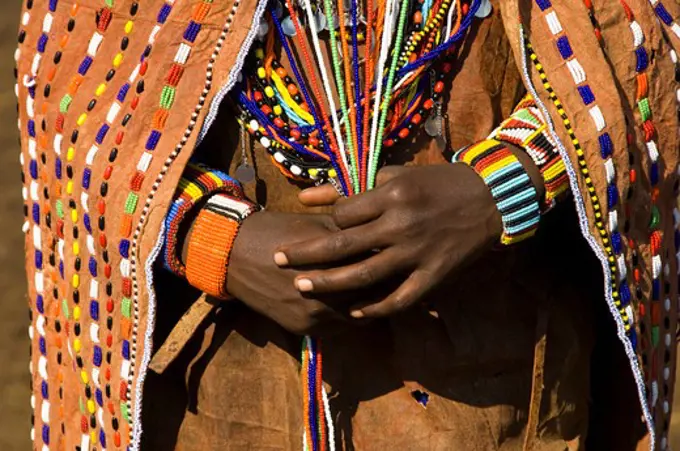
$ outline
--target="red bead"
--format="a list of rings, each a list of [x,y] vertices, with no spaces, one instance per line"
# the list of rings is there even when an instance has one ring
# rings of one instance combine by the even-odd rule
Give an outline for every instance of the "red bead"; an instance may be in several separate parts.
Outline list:
[[[117,135],[115,141],[117,145],[120,145],[122,142],[124,138],[124,132],[120,131]]]
[[[106,209],[106,205],[104,200],[103,199],[99,199],[97,202],[97,207],[98,211],[100,214],[101,215],[105,214]]]
[[[430,110],[434,105],[434,101],[431,99],[429,99],[425,101],[423,106],[424,106],[425,109]]]
[[[434,87],[434,91],[437,93],[439,93],[443,92],[444,87],[444,83],[442,81],[438,81],[435,85]]]
[[[417,113],[411,118],[411,122],[416,125],[420,124],[422,120],[422,116],[418,113]]]
[[[385,147],[392,147],[394,144],[394,140],[390,139],[389,139],[384,142]]]
[[[274,124],[279,128],[283,128],[285,125],[284,121],[278,117],[274,119]]]
[[[111,176],[113,168],[112,166],[107,166],[104,172],[103,177],[105,180],[109,180]]]
[[[293,137],[295,140],[299,140],[301,136],[301,132],[297,129],[291,129],[290,133],[292,138]]]
[[[110,297],[107,301],[106,305],[106,309],[108,313],[112,313],[114,308],[114,304],[112,299]]]
[[[634,271],[634,279],[638,284],[640,281],[640,272],[639,268],[635,268]]]
[[[104,267],[104,272],[105,276],[107,279],[111,277],[112,269],[112,268],[110,264],[106,264]]]
[[[113,337],[111,333],[110,332],[107,336],[106,340],[108,348],[109,347],[111,347],[113,343]],[[107,379],[110,379],[110,372],[107,376]]]
[[[99,235],[99,242],[101,247],[106,248],[107,246],[107,241],[106,234],[103,233]]]
[[[266,104],[262,106],[261,111],[267,115],[271,113],[272,111],[271,106],[270,108],[268,104],[267,106]]]
[[[629,172],[630,181],[631,183],[635,183],[637,179],[636,170],[631,168]]]
[[[463,3],[461,8],[462,10],[463,15],[467,15],[467,14],[469,10],[469,5],[467,3]]]
[[[82,414],[81,419],[81,429],[82,433],[87,433],[88,431],[88,421],[86,416]]]
[[[447,62],[443,64],[442,71],[446,74],[450,72],[452,70],[453,66],[452,64]]]
[[[147,60],[145,60],[141,63],[140,67],[140,71],[139,72],[141,76],[144,76],[146,73],[148,69],[148,64]]]
[[[399,132],[398,136],[403,139],[407,138],[409,135],[409,130],[408,128],[404,128]]]
[[[263,98],[263,96],[261,92],[259,91],[254,91],[253,97],[256,102],[262,100]]]
[[[319,144],[319,139],[315,137],[309,137],[309,143],[313,146],[318,146]]]

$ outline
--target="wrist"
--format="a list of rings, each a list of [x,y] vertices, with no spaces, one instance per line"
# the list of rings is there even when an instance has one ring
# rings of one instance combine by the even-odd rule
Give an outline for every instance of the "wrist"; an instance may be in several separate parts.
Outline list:
[[[491,193],[498,211],[501,217],[502,227],[500,242],[504,244],[511,244],[521,241],[534,235],[540,220],[539,196],[534,182],[517,156],[509,149],[507,145],[493,139],[489,139],[473,145],[456,153],[453,162],[463,163],[472,168],[482,179]]]
[[[222,298],[227,296],[226,284],[228,268],[232,250],[241,225],[253,212],[257,211],[257,206],[245,200],[239,199],[223,194],[217,194],[208,199],[192,224],[190,232],[186,239],[186,278],[191,285],[212,296]]]

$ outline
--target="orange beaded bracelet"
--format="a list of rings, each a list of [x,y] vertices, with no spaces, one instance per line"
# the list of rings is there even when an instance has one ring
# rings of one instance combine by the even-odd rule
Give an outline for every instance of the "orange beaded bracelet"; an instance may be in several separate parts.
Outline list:
[[[194,223],[187,250],[186,265],[186,278],[191,285],[212,296],[220,298],[227,298],[226,282],[229,259],[234,242],[241,224],[244,219],[257,209],[254,205],[242,200],[233,198],[223,194],[217,194],[209,199],[198,215]]]

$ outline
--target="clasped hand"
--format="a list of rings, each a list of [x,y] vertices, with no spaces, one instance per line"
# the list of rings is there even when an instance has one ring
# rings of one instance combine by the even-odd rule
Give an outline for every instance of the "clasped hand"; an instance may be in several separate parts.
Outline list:
[[[374,318],[387,316],[408,308],[420,300],[453,271],[489,247],[501,235],[501,219],[489,190],[477,174],[463,164],[408,167],[386,167],[379,172],[375,190],[342,199],[330,184],[305,190],[298,197],[307,206],[333,205],[331,217],[337,231],[303,241],[280,246],[274,256],[277,266],[299,270],[294,279],[295,287],[302,293],[315,296],[351,293],[354,300],[362,299],[358,304],[349,300],[349,312],[353,318]],[[395,290],[378,300],[361,293],[389,280],[400,280]]]

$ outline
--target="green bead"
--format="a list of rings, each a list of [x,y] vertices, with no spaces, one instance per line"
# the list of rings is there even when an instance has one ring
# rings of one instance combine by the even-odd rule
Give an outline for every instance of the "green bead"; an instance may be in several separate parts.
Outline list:
[[[659,341],[659,335],[660,335],[658,326],[653,326],[651,331],[652,347],[656,347]]]
[[[658,208],[655,204],[653,207],[652,205],[651,216],[649,226],[650,229],[653,230],[657,229],[659,225],[660,221],[660,213]]]

